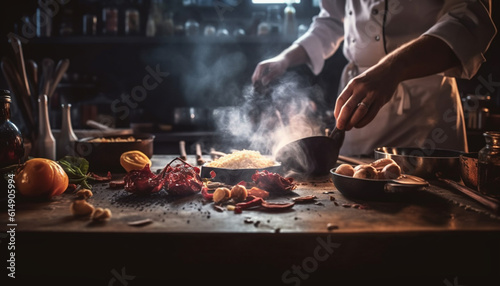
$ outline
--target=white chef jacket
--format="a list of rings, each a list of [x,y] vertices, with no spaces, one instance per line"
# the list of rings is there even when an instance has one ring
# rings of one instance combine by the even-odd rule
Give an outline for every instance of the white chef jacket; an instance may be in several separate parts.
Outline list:
[[[418,0],[388,0],[384,1],[370,0],[322,0],[320,13],[315,17],[308,31],[295,42],[305,49],[310,59],[309,66],[314,74],[319,74],[323,68],[324,60],[334,54],[342,41],[344,41],[343,52],[349,62],[345,68],[341,80],[340,91],[344,88],[348,81],[379,61],[383,57],[403,44],[424,35],[429,35],[439,38],[449,45],[461,62],[461,67],[448,70],[443,73],[405,81],[400,84],[391,100],[381,108],[375,119],[363,128],[354,128],[346,133],[341,155],[372,155],[375,147],[418,147],[432,149],[449,149],[467,151],[464,120],[459,92],[456,84],[455,77],[471,79],[485,60],[483,54],[489,46],[496,32],[488,10],[480,1],[468,0]]]

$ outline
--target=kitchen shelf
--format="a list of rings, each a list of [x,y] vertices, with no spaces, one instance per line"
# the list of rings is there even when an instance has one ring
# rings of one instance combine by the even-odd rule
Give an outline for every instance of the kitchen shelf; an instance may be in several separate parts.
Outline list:
[[[167,36],[157,37],[135,36],[67,36],[61,37],[39,38],[35,38],[29,41],[32,44],[39,44],[43,45],[47,44],[51,45],[56,44],[77,45],[96,44],[130,44],[143,45],[148,44],[152,45],[163,44],[290,44],[298,37],[288,36]]]

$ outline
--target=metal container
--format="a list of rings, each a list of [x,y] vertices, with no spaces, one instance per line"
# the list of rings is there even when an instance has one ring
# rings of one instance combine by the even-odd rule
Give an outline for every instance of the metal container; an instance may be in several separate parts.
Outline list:
[[[478,152],[472,153],[465,153],[460,155],[460,172],[461,178],[465,186],[477,191],[478,189]]]
[[[400,147],[379,147],[374,150],[375,159],[386,158],[391,158],[399,164],[403,173],[420,177],[426,179],[435,179],[439,177],[449,179],[456,181],[460,181],[460,162],[459,157],[463,152],[453,150],[441,149],[404,148]]]

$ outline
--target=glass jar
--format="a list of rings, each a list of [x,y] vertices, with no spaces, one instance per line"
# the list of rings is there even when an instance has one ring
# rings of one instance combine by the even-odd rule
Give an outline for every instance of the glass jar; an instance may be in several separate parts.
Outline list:
[[[488,131],[483,134],[487,145],[479,151],[478,158],[478,170],[479,174],[478,183],[478,188],[481,193],[494,197],[500,198],[500,132],[496,131]]]
[[[138,10],[134,8],[130,8],[125,11],[125,34],[128,35],[138,35],[140,32],[140,14]]]
[[[103,9],[102,14],[103,30],[103,34],[108,35],[116,35],[118,32],[118,8],[113,8],[107,7]]]

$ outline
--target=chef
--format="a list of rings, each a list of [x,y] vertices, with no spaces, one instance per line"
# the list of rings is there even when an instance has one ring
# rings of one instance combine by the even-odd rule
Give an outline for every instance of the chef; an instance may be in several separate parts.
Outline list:
[[[472,0],[423,0],[417,1],[407,0],[365,1],[347,0],[321,0],[320,13],[314,17],[309,30],[288,48],[275,57],[261,62],[257,66],[252,77],[253,83],[267,84],[286,72],[288,68],[306,63],[316,76],[322,71],[324,60],[332,56],[343,41],[343,52],[348,62],[343,72],[334,112],[337,128],[348,131],[340,154],[347,155],[372,155],[374,148],[384,146],[422,147],[428,149],[440,148],[467,151],[463,112],[455,78],[471,79],[485,60],[483,55],[488,48],[496,32],[490,13],[488,1]]]

